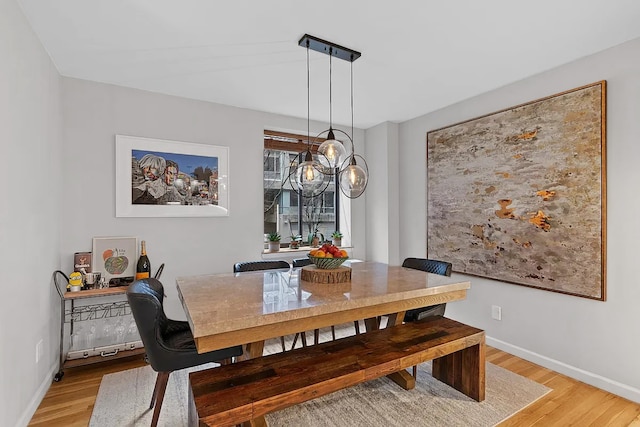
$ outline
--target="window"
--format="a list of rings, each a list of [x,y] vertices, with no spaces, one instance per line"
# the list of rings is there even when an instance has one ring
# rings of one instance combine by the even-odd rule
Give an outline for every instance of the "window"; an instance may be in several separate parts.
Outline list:
[[[263,178],[264,200],[264,234],[278,232],[282,237],[281,242],[286,246],[291,240],[291,236],[301,235],[303,243],[308,242],[315,231],[327,240],[331,240],[331,235],[336,229],[336,187],[333,179],[325,192],[314,198],[302,198],[290,184],[285,184],[288,174],[292,171],[291,166],[297,165],[301,154],[307,151],[307,136],[270,131],[265,131],[264,140],[264,164]],[[318,140],[313,150],[324,140]]]

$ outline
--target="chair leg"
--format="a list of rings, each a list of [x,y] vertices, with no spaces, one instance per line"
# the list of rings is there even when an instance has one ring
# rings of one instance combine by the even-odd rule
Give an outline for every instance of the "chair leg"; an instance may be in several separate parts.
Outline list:
[[[332,340],[334,340],[335,342],[336,338],[335,332],[335,328],[332,324],[331,328],[332,336]]]
[[[417,365],[414,365],[413,368],[413,375],[415,381],[417,378]]]
[[[282,350],[284,352],[286,351],[285,342],[284,336],[281,336],[280,338]]]
[[[305,347],[307,346],[306,332],[301,332],[300,334],[301,336],[302,346]]]
[[[360,328],[359,321],[354,321],[354,323],[355,331],[356,335],[360,334]]]
[[[159,419],[160,412],[162,405],[170,372],[158,372],[151,403],[150,408],[154,408],[154,411],[151,424],[151,427],[156,427]]]
[[[296,333],[294,337],[291,349],[292,350],[294,349],[297,342],[298,337],[300,336],[300,333]]]
[[[314,345],[317,345],[319,342],[319,329],[315,329],[314,332]]]

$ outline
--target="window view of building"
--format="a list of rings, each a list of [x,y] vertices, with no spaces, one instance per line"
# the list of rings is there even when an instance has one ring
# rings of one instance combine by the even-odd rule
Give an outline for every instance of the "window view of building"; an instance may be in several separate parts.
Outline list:
[[[308,243],[315,233],[320,239],[331,240],[331,234],[336,230],[336,187],[333,178],[323,193],[316,197],[310,198],[303,198],[288,179],[289,174],[293,173],[302,155],[307,149],[306,136],[279,133],[265,130],[265,144],[263,160],[264,218],[264,234],[278,232],[282,238],[281,242],[282,246],[288,246],[292,239],[297,236],[301,239],[303,244]],[[323,141],[319,140],[313,147],[312,152]]]

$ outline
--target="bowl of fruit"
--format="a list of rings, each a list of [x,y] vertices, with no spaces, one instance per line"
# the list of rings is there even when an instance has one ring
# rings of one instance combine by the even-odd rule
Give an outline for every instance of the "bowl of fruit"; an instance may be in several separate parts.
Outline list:
[[[320,269],[334,269],[339,267],[342,263],[348,259],[348,255],[347,251],[331,244],[325,244],[321,247],[310,251],[308,255],[309,258],[316,267]]]

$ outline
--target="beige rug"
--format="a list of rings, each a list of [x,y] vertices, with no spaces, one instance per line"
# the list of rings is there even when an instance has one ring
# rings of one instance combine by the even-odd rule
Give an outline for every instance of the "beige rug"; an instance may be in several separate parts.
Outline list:
[[[270,426],[288,426],[323,427],[332,426],[367,427],[410,426],[493,426],[531,404],[552,390],[544,386],[487,362],[486,371],[486,400],[479,403],[431,377],[429,362],[419,366],[418,379],[415,389],[407,392],[386,378],[375,380],[270,414],[266,418]],[[148,410],[156,374],[148,366],[104,376],[98,394],[90,422],[91,427],[132,426],[150,426],[152,411]],[[178,427],[187,426],[187,410],[188,370],[171,373],[159,422],[159,426]],[[267,352],[280,351],[280,341],[271,340],[266,347]],[[211,367],[205,365],[198,369]]]

